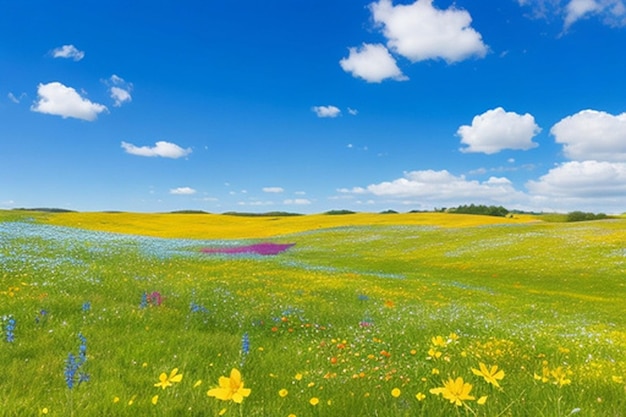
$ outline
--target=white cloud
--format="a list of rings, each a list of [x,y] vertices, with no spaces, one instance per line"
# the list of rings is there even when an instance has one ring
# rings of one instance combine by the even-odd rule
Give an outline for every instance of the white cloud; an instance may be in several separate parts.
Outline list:
[[[170,189],[170,194],[177,195],[191,195],[196,193],[196,190],[192,188],[188,187],[179,187],[174,189]]]
[[[307,199],[299,198],[295,199],[287,199],[282,202],[286,205],[307,205],[311,204],[311,201]]]
[[[31,106],[32,111],[59,116],[66,118],[70,117],[90,121],[95,120],[99,113],[107,111],[107,107],[101,104],[91,102],[87,99],[80,96],[75,89],[66,86],[58,82],[50,82],[49,84],[38,84],[38,101]]]
[[[461,61],[473,56],[484,57],[489,49],[483,42],[480,33],[469,26],[473,20],[467,11],[451,7],[445,10],[441,10],[434,7],[431,0],[417,0],[413,4],[392,6],[392,0],[379,0],[378,4],[373,2],[370,7],[375,22],[383,26],[383,34],[388,40],[387,45],[392,51],[401,55],[414,62],[432,59],[443,59],[449,63]]]
[[[312,107],[312,111],[315,112],[318,117],[323,118],[333,118],[338,116],[341,114],[341,110],[335,106],[329,105],[327,106],[316,106]]]
[[[370,185],[364,188],[360,187],[349,189],[340,189],[338,192],[354,194],[372,194],[379,197],[387,197],[396,199],[411,198],[432,202],[451,204],[449,203],[464,204],[470,201],[510,201],[514,198],[522,198],[521,194],[515,190],[512,184],[507,178],[499,177],[491,177],[486,181],[481,182],[473,180],[467,180],[463,175],[455,176],[446,170],[439,171],[429,170],[405,172],[402,178]]]
[[[54,49],[51,53],[54,58],[70,58],[75,61],[79,61],[83,59],[86,54],[82,51],[78,50],[75,46],[70,44],[71,45],[64,45],[60,47]]]
[[[357,109],[353,109],[348,107],[348,112],[349,114],[354,116],[358,115],[358,111]]]
[[[566,30],[576,22],[582,19],[593,17],[600,19],[603,23],[610,26],[619,27],[626,25],[626,5],[624,0],[518,0],[519,5],[531,7],[534,17],[545,18],[551,15],[562,16],[564,21],[564,29]]]
[[[132,100],[132,98],[128,90],[125,90],[121,88],[117,87],[111,87],[110,92],[111,98],[113,98],[115,102],[114,101],[114,106],[116,107],[120,107],[124,102],[128,102]]]
[[[563,150],[566,157],[576,160],[626,161],[626,112],[615,116],[605,112],[590,110],[583,110],[571,116],[566,117],[554,125],[550,131],[557,143],[563,144]]]
[[[266,187],[262,188],[262,191],[266,193],[283,193],[284,191],[284,189],[280,187]]]
[[[125,142],[121,142],[121,147],[128,153],[133,155],[149,157],[162,157],[175,159],[189,155],[193,150],[190,148],[184,149],[177,145],[176,144],[164,141],[157,141],[154,147],[144,146],[138,147],[132,144]]]
[[[397,81],[403,81],[408,79],[397,66],[396,61],[391,55],[385,46],[380,44],[368,44],[364,43],[361,48],[349,47],[349,56],[340,60],[340,64],[343,70],[350,73],[355,77],[359,77],[370,83],[379,83],[386,79],[393,79]]]
[[[127,82],[122,78],[114,74],[108,79],[103,81],[109,88],[110,97],[114,100],[114,107],[120,107],[124,103],[132,101],[132,97],[130,93],[133,89],[133,85]]]
[[[528,113],[523,115],[512,112],[506,112],[501,106],[473,118],[471,126],[465,125],[458,128],[457,135],[461,137],[461,143],[469,146],[461,148],[461,152],[480,152],[492,155],[505,149],[527,150],[538,146],[532,140],[541,130],[535,122],[534,117]]]
[[[572,0],[566,5],[565,12],[564,25],[566,29],[577,21],[592,15],[598,16],[606,24],[612,26],[622,26],[626,25],[626,6],[623,0]]]
[[[614,162],[601,162],[590,160],[586,161],[573,161],[564,163],[552,169],[548,173],[537,180],[527,182],[526,186],[532,195],[549,200],[556,204],[567,204],[569,208],[580,209],[584,205],[592,205],[603,211],[602,207],[612,206],[614,202],[620,201],[621,207],[620,211],[624,211],[626,204],[626,163]]]

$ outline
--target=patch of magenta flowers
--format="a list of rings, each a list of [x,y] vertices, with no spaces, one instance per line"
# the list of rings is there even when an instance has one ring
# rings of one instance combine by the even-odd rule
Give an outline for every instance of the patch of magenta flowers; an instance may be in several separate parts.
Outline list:
[[[154,291],[150,293],[144,292],[142,295],[139,308],[144,309],[150,306],[159,307],[163,302],[163,298],[160,292]]]
[[[229,247],[211,248],[211,247],[202,249],[201,252],[208,254],[254,254],[266,256],[271,255],[276,255],[285,251],[294,246],[295,243],[280,244],[269,242],[264,242],[255,244]]]

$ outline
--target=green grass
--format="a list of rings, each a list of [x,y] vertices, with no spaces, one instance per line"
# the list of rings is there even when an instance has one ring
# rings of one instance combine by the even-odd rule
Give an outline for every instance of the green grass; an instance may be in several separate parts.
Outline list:
[[[0,415],[104,416],[171,415],[282,416],[560,416],[598,416],[626,416],[626,274],[626,220],[567,223],[518,223],[469,227],[400,225],[330,227],[273,236],[270,241],[297,243],[292,249],[273,257],[201,256],[198,251],[207,241],[160,239],[49,226],[44,224],[59,215],[0,212],[0,324],[4,330],[10,315],[15,321],[14,342],[6,342],[6,332],[0,333],[0,363],[4,364],[0,395]],[[250,394],[241,405],[206,396],[233,367],[239,369]],[[69,390],[63,373],[68,353],[79,354],[79,332],[87,339],[87,359],[81,368],[90,379]],[[458,407],[429,391],[458,376],[471,385],[470,399]],[[505,370],[498,389],[471,372],[481,362]],[[169,373],[177,367],[184,379],[165,390],[154,386],[162,372]],[[162,304],[141,306],[143,294],[158,292],[163,298]],[[242,355],[242,337],[249,337],[249,353]],[[256,241],[239,239],[221,243],[248,243]],[[397,398],[390,394],[395,387],[401,391]],[[484,406],[476,400],[487,395]],[[432,341],[442,335],[442,344]],[[308,401],[319,398],[316,407]]]

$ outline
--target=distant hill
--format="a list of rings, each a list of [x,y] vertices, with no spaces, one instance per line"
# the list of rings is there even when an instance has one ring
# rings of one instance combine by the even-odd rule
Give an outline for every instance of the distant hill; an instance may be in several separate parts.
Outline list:
[[[235,216],[250,217],[286,217],[297,216],[301,216],[304,214],[287,212],[277,211],[272,212],[258,213],[236,212],[225,212],[221,215]]]

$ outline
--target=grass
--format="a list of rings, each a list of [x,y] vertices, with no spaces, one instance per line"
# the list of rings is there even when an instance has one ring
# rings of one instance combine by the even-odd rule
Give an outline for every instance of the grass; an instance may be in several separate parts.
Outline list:
[[[439,213],[259,218],[199,214],[61,213],[0,213],[0,360],[4,365],[0,396],[0,415],[109,416],[155,415],[298,416],[376,415],[385,416],[626,416],[626,320],[623,313],[625,295],[626,219],[576,223],[544,223],[529,217],[507,219]],[[297,244],[277,256],[202,255],[200,249],[211,245],[246,245],[265,241]],[[239,404],[206,396],[233,367],[239,370],[250,395]],[[462,398],[460,407],[432,391],[459,377],[471,385],[470,399]],[[68,354],[81,355],[81,334],[86,339],[86,360],[77,370],[90,378],[69,388],[66,379]],[[505,372],[497,387],[472,371],[481,363]],[[176,367],[184,378],[163,389],[155,385],[163,372],[167,375]],[[8,320],[14,319],[13,342],[6,341]]]

